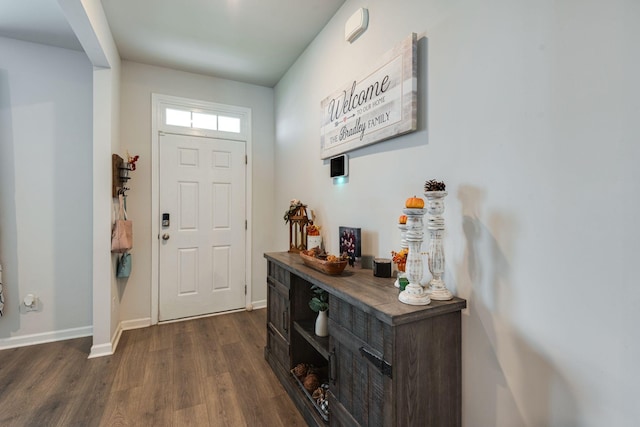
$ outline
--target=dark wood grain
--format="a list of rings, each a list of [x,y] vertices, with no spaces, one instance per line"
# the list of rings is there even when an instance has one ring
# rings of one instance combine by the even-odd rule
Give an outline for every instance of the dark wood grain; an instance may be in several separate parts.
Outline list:
[[[289,293],[289,289],[275,280],[269,280],[268,285],[268,299],[267,303],[269,314],[269,321],[273,328],[288,342],[290,338],[290,330]]]
[[[423,318],[460,310],[466,307],[466,301],[455,297],[449,301],[433,301],[427,306],[415,306],[399,303],[397,290],[393,285],[393,279],[377,277],[373,276],[372,270],[348,268],[340,275],[332,276],[323,274],[304,265],[297,254],[279,252],[265,254],[265,258],[278,267],[278,271],[287,270],[296,277],[308,283],[308,286],[316,285],[328,291],[351,305],[359,308],[366,313],[374,316],[386,323],[394,325],[410,322]]]
[[[278,321],[276,317],[283,306],[294,325],[290,341],[278,340],[278,346],[265,348],[265,357],[307,422],[315,426],[325,426],[302,392],[291,384],[290,368],[278,362],[286,353],[293,364],[300,362],[331,365],[329,426],[414,426],[457,427],[461,425],[461,310],[466,307],[466,301],[458,298],[446,302],[433,301],[429,306],[412,306],[400,303],[392,279],[375,278],[370,270],[347,270],[339,276],[325,275],[305,266],[296,254],[282,253],[264,254],[268,261],[268,282],[273,283],[276,274],[283,278],[283,270],[289,272],[288,301],[276,301],[285,295],[274,286],[269,287],[268,301],[277,304],[278,310],[268,309],[267,329],[277,336],[273,323]],[[308,308],[310,289],[314,284],[329,292],[329,349],[317,344],[315,338],[299,325],[310,323],[313,315]]]
[[[116,355],[87,360],[91,345],[90,337],[0,351],[0,426],[219,426],[300,426],[306,423],[264,359],[266,310],[254,310],[156,326],[123,332]]]

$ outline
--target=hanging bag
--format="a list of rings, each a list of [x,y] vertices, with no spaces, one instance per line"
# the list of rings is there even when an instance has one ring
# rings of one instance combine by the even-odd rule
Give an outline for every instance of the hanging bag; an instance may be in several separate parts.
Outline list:
[[[127,216],[125,206],[125,202],[122,195],[119,195],[119,208],[118,217],[113,226],[112,233],[111,252],[116,253],[124,253],[131,249],[133,245],[133,240],[132,221],[127,219]]]
[[[127,252],[128,253],[124,253],[119,257],[117,265],[117,278],[128,278],[131,273],[132,263],[131,254]]]

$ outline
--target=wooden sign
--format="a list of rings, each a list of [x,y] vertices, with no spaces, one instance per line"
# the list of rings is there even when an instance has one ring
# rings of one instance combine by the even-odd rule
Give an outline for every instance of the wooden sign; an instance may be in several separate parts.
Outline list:
[[[321,103],[322,112],[321,135],[321,158],[325,159],[371,144],[417,130],[417,35],[413,33],[401,43],[382,57],[380,64],[369,74],[357,80],[353,80],[326,98]]]

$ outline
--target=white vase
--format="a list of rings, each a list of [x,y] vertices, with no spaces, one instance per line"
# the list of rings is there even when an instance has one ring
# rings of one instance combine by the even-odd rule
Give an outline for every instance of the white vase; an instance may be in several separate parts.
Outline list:
[[[328,334],[328,321],[327,310],[323,311],[319,311],[315,324],[315,334],[320,337],[326,337]]]

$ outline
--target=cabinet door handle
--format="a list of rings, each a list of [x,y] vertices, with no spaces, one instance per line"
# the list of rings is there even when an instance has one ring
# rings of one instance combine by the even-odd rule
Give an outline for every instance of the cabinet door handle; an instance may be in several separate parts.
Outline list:
[[[286,310],[282,312],[282,329],[286,332],[288,332],[288,328],[286,318],[287,311]]]
[[[335,385],[336,383],[336,377],[337,369],[335,359],[335,347],[329,354],[329,378],[332,384]]]
[[[361,355],[363,356],[379,370],[382,374],[392,378],[392,366],[386,361],[381,357],[375,354],[370,350],[364,347],[360,347],[359,351],[360,351]]]

